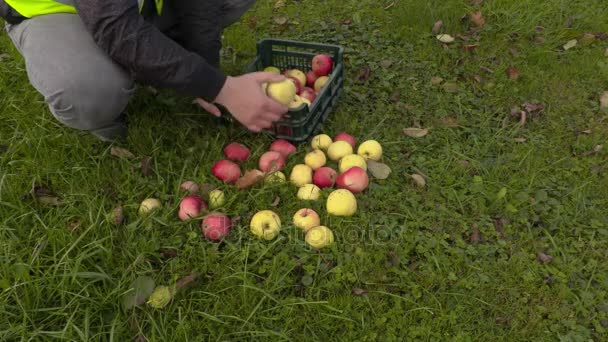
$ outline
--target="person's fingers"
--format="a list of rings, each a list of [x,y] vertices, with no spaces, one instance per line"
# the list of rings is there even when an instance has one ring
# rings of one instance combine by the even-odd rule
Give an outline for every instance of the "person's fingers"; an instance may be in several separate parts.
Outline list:
[[[251,75],[256,82],[261,83],[259,84],[266,82],[279,82],[285,80],[286,78],[284,75],[278,74],[271,72],[253,72],[255,73],[251,73]]]
[[[269,112],[276,114],[281,115],[281,116],[288,112],[289,108],[289,107],[282,104],[270,98],[266,98],[268,99],[264,102],[264,109],[265,109]]]
[[[213,104],[207,102],[199,98],[197,98],[197,103],[204,109],[208,112],[217,117],[219,117],[221,116],[221,112],[218,107]]]

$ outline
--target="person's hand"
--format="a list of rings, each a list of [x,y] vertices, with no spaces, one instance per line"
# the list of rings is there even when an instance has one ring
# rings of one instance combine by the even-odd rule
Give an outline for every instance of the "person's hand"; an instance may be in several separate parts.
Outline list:
[[[266,82],[278,82],[284,80],[285,76],[267,72],[254,72],[235,77],[228,76],[226,82],[216,98],[214,102],[222,105],[232,114],[234,118],[250,130],[256,132],[258,132],[266,128],[270,128],[274,122],[279,121],[282,117],[288,111],[288,107],[281,104],[265,95],[262,89],[262,84]],[[222,115],[219,108],[213,104],[198,98],[197,101],[205,110],[216,116]]]

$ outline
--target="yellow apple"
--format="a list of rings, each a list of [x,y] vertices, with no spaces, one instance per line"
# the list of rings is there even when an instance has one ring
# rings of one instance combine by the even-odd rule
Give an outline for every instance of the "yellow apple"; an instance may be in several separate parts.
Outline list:
[[[339,140],[341,141],[336,141],[330,144],[328,148],[327,153],[328,157],[333,161],[339,161],[343,157],[347,155],[353,154],[353,147],[347,141]]]
[[[312,104],[310,100],[306,98],[300,96],[301,100],[305,103],[306,103],[309,108]]]
[[[215,209],[221,207],[225,202],[225,197],[224,193],[220,190],[216,189],[209,192],[209,206],[211,209]]]
[[[141,202],[138,213],[139,212],[140,215],[145,215],[150,213],[155,210],[160,208],[161,207],[161,203],[158,199],[154,198],[147,198]]]
[[[365,159],[361,156],[357,154],[349,154],[351,155],[347,155],[340,159],[339,164],[339,169],[340,173],[344,173],[345,172],[350,168],[356,166],[357,166],[361,168],[366,171],[367,169],[367,163]]]
[[[280,171],[275,171],[270,173],[265,176],[265,183],[271,183],[269,184],[276,183],[283,183],[286,181],[286,177],[284,173]]]
[[[270,72],[274,73],[279,74],[281,73],[279,68],[273,66],[269,66],[263,69],[265,70],[262,70],[266,72]]]
[[[364,158],[364,159],[377,161],[381,159],[383,152],[382,147],[377,140],[367,140],[360,144],[356,153]]]
[[[285,76],[290,77],[292,77],[299,81],[301,87],[304,88],[306,85],[306,75],[301,70],[295,69],[290,69],[285,72]]]
[[[309,165],[303,164],[298,164],[293,167],[290,175],[290,179],[291,183],[299,187],[300,187],[306,184],[312,184],[313,171]]]
[[[258,237],[267,240],[271,240],[275,238],[279,234],[281,226],[281,222],[280,218],[277,214],[270,210],[263,210],[256,213],[252,218],[250,222],[250,229],[253,234]]]
[[[350,216],[354,215],[357,210],[357,201],[354,194],[348,190],[344,189],[338,189],[329,194],[327,200],[326,207],[328,214],[335,216]]]
[[[312,209],[308,208],[302,208],[295,213],[293,217],[293,222],[295,226],[301,229],[305,232],[312,228],[320,225],[320,218],[318,214]]]
[[[314,137],[311,141],[311,147],[314,149],[320,149],[326,151],[328,148],[332,143],[332,139],[329,135],[325,134],[319,134]]]
[[[305,242],[315,249],[319,249],[327,247],[333,244],[334,240],[334,236],[332,231],[328,227],[324,226],[316,226],[307,231],[305,237]]]
[[[327,76],[322,76],[318,78],[317,79],[314,84],[314,88],[315,92],[319,93],[329,80],[329,77]]]
[[[302,98],[298,95],[294,95],[293,99],[290,103],[288,107],[291,109],[298,109],[304,102]]]
[[[266,89],[266,92],[268,96],[280,103],[287,106],[292,102],[296,93],[296,86],[290,79],[286,79],[280,82],[275,82],[269,83]]]
[[[297,198],[301,200],[310,200],[314,201],[319,199],[320,195],[320,189],[317,185],[311,184],[306,184],[301,187],[298,190],[297,194]]]
[[[315,150],[310,152],[305,155],[305,164],[311,167],[312,170],[316,170],[326,164],[326,157],[323,151],[318,149]]]

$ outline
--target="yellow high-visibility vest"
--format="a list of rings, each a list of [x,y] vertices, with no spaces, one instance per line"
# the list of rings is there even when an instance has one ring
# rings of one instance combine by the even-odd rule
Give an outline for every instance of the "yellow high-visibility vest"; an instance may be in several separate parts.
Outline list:
[[[77,13],[73,0],[5,0],[5,2],[21,15],[27,18],[48,14],[59,13]],[[161,15],[163,4],[163,0],[155,0],[156,9],[159,16]],[[141,12],[144,5],[144,0],[138,0],[139,10]]]

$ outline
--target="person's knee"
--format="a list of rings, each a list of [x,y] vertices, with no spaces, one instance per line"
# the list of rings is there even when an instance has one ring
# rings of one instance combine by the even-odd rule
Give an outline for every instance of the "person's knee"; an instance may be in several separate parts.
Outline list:
[[[110,125],[120,116],[126,107],[135,88],[134,82],[123,74],[112,75],[98,75],[97,79],[91,75],[75,79],[66,80],[63,87],[58,87],[58,91],[46,96],[46,100],[54,116],[64,124],[75,129],[91,131]]]

